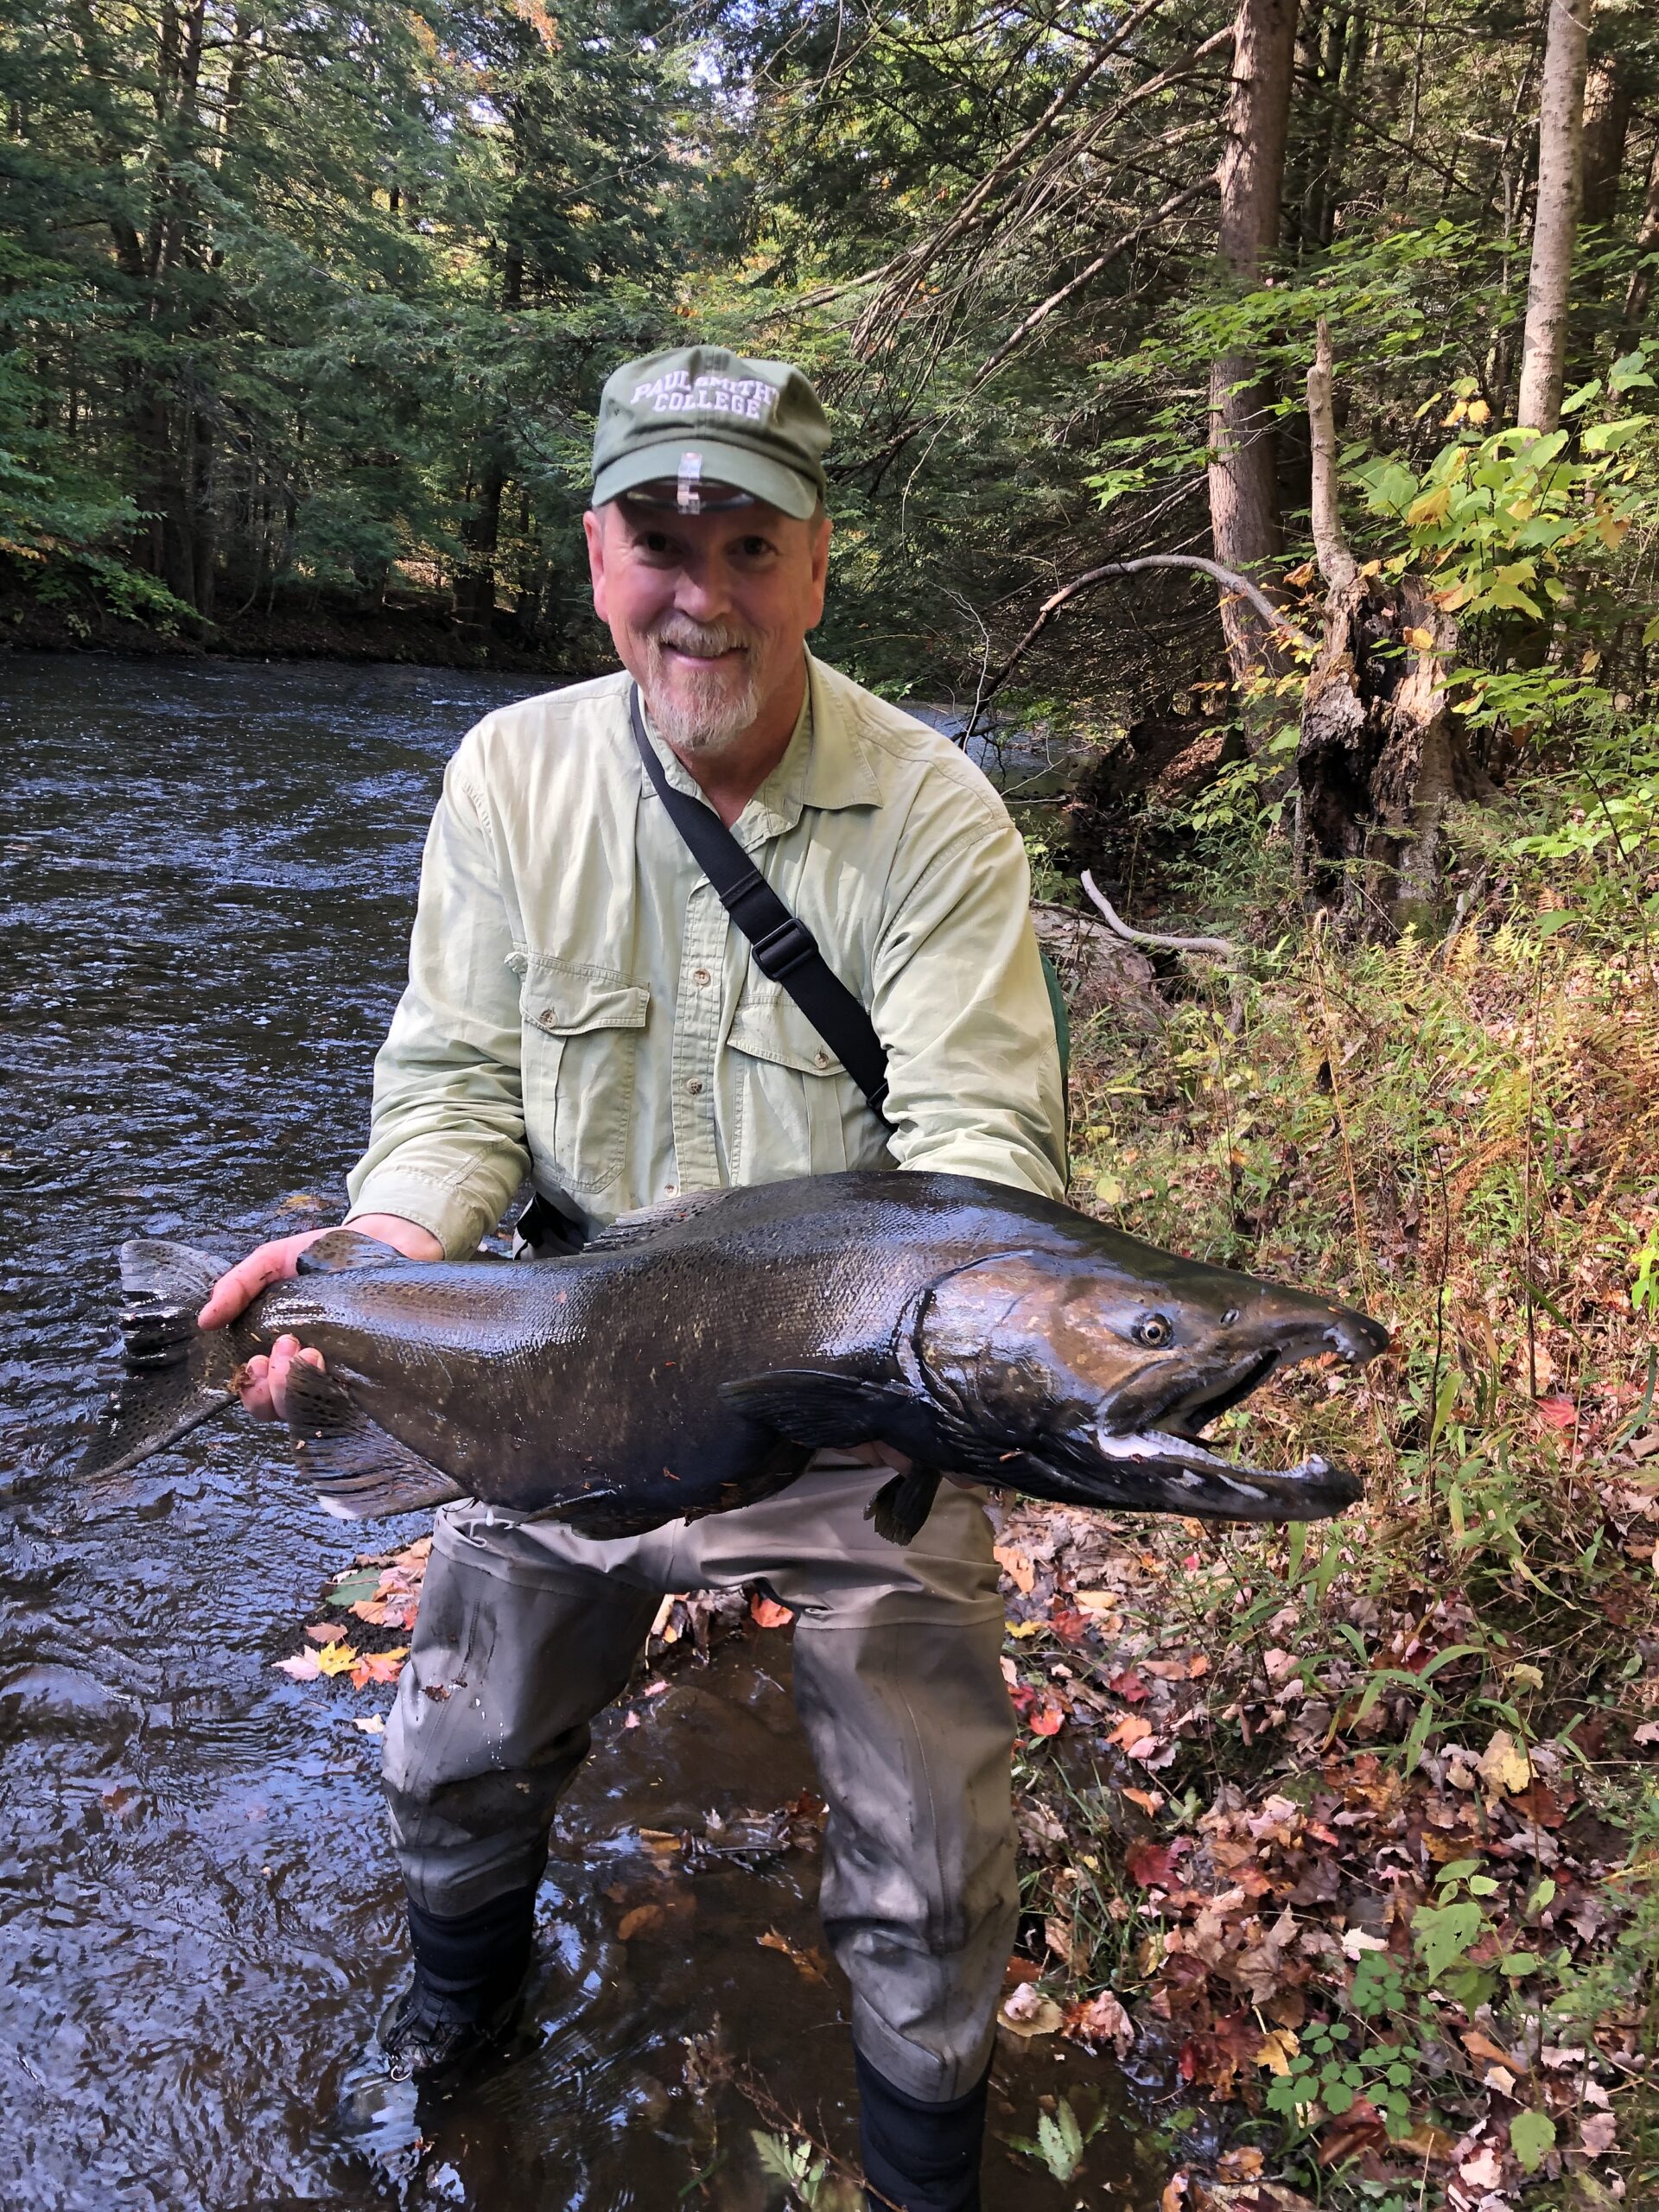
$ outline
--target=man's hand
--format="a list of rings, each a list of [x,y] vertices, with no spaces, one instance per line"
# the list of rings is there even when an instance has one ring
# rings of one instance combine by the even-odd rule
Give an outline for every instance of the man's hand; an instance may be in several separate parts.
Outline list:
[[[295,1277],[301,1253],[330,1230],[320,1229],[264,1243],[219,1279],[197,1319],[203,1330],[226,1326],[273,1282]],[[289,1334],[276,1339],[270,1355],[255,1355],[238,1373],[238,1388],[245,1409],[259,1420],[285,1419],[288,1376],[296,1357],[321,1369],[322,1356]],[[349,1224],[354,1230],[387,1243],[412,1261],[435,1262],[444,1255],[437,1238],[419,1224],[393,1215],[364,1215]]]

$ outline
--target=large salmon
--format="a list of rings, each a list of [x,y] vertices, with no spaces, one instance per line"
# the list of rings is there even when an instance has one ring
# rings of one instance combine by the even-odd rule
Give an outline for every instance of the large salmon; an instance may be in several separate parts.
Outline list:
[[[750,1503],[793,1481],[815,1449],[879,1441],[915,1463],[880,1491],[871,1510],[881,1533],[907,1541],[931,1508],[940,1470],[1067,1503],[1252,1520],[1302,1520],[1338,1513],[1360,1494],[1357,1479],[1316,1458],[1278,1471],[1228,1461],[1198,1439],[1280,1367],[1329,1352],[1359,1364],[1385,1348],[1388,1332],[1361,1313],[1150,1247],[1063,1205],[966,1177],[888,1172],[846,1173],[690,1196],[620,1220],[572,1255],[532,1262],[417,1264],[349,1230],[332,1232],[304,1253],[299,1279],[271,1287],[230,1330],[202,1333],[194,1320],[220,1264],[186,1246],[140,1238],[122,1248],[126,1371],[81,1465],[86,1474],[127,1469],[233,1401],[236,1366],[287,1332],[323,1353],[327,1371],[296,1365],[289,1413],[302,1472],[328,1510],[358,1518],[474,1496],[515,1514],[558,1519],[594,1537],[625,1534]]]

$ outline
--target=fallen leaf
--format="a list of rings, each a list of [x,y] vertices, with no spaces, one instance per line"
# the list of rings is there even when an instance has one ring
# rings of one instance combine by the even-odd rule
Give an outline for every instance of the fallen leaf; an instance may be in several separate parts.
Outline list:
[[[1182,2168],[1174,2174],[1161,2193],[1160,2202],[1160,2212],[1180,2212],[1187,2198],[1189,2189],[1189,2177],[1185,2170]]]
[[[1126,1786],[1121,1791],[1122,1796],[1141,1808],[1149,1816],[1155,1815],[1166,1802],[1164,1794],[1156,1790],[1146,1791]]]
[[[1300,2039],[1293,2031],[1276,2028],[1267,2034],[1255,2055],[1255,2063],[1267,2067],[1274,2075],[1285,2075],[1290,2072],[1290,2062],[1300,2051]]]
[[[1358,2096],[1346,2113],[1329,2123],[1321,2132],[1318,2155],[1320,2164],[1332,2168],[1386,2140],[1386,2126],[1382,2114],[1366,2097]]]
[[[1470,2056],[1478,2061],[1485,2061],[1509,2066],[1510,2055],[1478,2027],[1461,2031],[1460,2039]]]
[[[408,1656],[408,1646],[402,1646],[384,1653],[362,1655],[352,1667],[350,1671],[353,1686],[359,1689],[375,1684],[390,1687],[397,1681],[404,1661]]]
[[[1427,2163],[1443,2164],[1449,2162],[1455,2147],[1455,2138],[1427,2122],[1417,2123],[1406,2135],[1398,2139],[1398,2146],[1414,2158]]]
[[[1022,1595],[1029,1595],[1035,1582],[1035,1567],[1027,1554],[1016,1546],[994,1546],[994,1556],[1005,1574]]]
[[[1092,2044],[1110,2044],[1120,2058],[1125,2056],[1135,2041],[1135,2028],[1127,2012],[1113,1992],[1103,1991],[1095,1997],[1066,2011],[1064,2031],[1066,2037]]]
[[[620,1939],[626,1943],[639,1936],[650,1934],[661,1928],[666,1918],[664,1909],[660,1904],[648,1903],[633,1907],[623,1914],[618,1924],[617,1933]]]
[[[1408,626],[1403,630],[1402,638],[1407,645],[1414,650],[1421,652],[1429,650],[1433,643],[1433,632],[1428,629],[1419,626]]]
[[[1538,1416],[1547,1426],[1558,1430],[1572,1429],[1578,1421],[1578,1408],[1573,1400],[1562,1395],[1551,1395],[1535,1402],[1535,1410]]]
[[[1580,2130],[1580,2148],[1590,2157],[1598,2158],[1608,2155],[1615,2146],[1617,2133],[1616,2116],[1611,2112],[1599,2112],[1592,2114],[1583,2121]]]
[[[295,1656],[273,1662],[274,1666],[296,1681],[308,1681],[318,1679],[322,1671],[319,1654],[315,1650],[304,1650]]]
[[[1525,1789],[1532,1779],[1532,1767],[1526,1753],[1517,1745],[1508,1731],[1497,1730],[1478,1764],[1478,1770],[1487,1785],[1488,1795],[1514,1794]]]
[[[348,1642],[335,1642],[328,1644],[318,1654],[318,1668],[322,1675],[331,1677],[350,1673],[358,1662],[359,1654]]]
[[[1069,1975],[1078,1972],[1084,1961],[1077,1956],[1077,1948],[1070,1923],[1057,1916],[1048,1916],[1044,1924],[1046,1946],[1050,1954],[1059,1961]]]
[[[1191,1847],[1190,1840],[1179,1837],[1163,1846],[1147,1840],[1132,1847],[1125,1855],[1125,1866],[1132,1878],[1143,1888],[1168,1887],[1173,1880],[1175,1864]]]
[[[1050,1698],[1031,1714],[1028,1722],[1029,1730],[1033,1735],[1043,1738],[1052,1737],[1058,1733],[1064,1724],[1066,1716],[1065,1707]]]
[[[762,1630],[772,1630],[789,1626],[795,1616],[791,1609],[757,1592],[752,1597],[750,1610],[753,1619]]]
[[[1127,1751],[1132,1751],[1136,1744],[1151,1738],[1154,1732],[1149,1722],[1141,1714],[1131,1713],[1124,1716],[1109,1733],[1109,1740]]]
[[[304,1632],[310,1641],[325,1647],[344,1639],[346,1633],[344,1627],[339,1623],[321,1623],[308,1624]]]
[[[1035,1961],[1016,1955],[1010,1957],[1005,1970],[1003,1986],[1005,1993],[1021,1984],[1034,1981],[1041,1978],[1042,1968]]]
[[[1386,1940],[1372,1934],[1357,1925],[1344,1929],[1340,1942],[1344,1954],[1350,1961],[1357,1962],[1364,1952],[1385,1952],[1388,1948]]]
[[[1458,2171],[1460,2178],[1471,2188],[1483,2192],[1497,2189],[1502,2177],[1502,2165],[1497,2152],[1491,2145],[1484,2145],[1471,2157],[1459,2164]]]
[[[284,1198],[280,1203],[282,1210],[298,1211],[317,1211],[322,1208],[325,1202],[319,1195],[301,1191]]]
[[[1041,1993],[1034,1983],[1022,1983],[1004,1999],[998,2017],[1001,2024],[1023,2038],[1054,2033],[1064,2025],[1065,2015],[1055,1999]]]
[[[385,1717],[378,1714],[353,1716],[352,1726],[366,1734],[379,1736],[385,1734]]]
[[[1516,2077],[1504,2065],[1492,2064],[1487,2068],[1482,2078],[1484,2085],[1505,2099],[1513,2099],[1516,2086]]]
[[[818,1949],[798,1947],[775,1929],[770,1929],[756,1940],[760,1947],[776,1951],[786,1957],[804,1979],[810,1982],[827,1985],[829,1978],[827,1962]]]
[[[1107,1688],[1127,1702],[1136,1703],[1146,1700],[1150,1694],[1146,1683],[1134,1669],[1126,1668],[1109,1678]]]
[[[1265,2158],[1262,2151],[1253,2146],[1241,2145],[1226,2152],[1217,2162],[1217,2178],[1223,2183],[1237,2183],[1253,2181],[1262,2174]]]

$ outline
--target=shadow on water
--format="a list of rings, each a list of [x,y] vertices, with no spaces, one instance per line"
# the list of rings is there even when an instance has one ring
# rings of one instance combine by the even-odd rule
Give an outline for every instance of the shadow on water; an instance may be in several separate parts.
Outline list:
[[[397,995],[423,831],[448,753],[476,715],[524,688],[513,679],[314,665],[152,665],[17,657],[0,663],[0,715],[9,771],[0,838],[7,920],[0,952],[0,2202],[11,2212],[265,2212],[310,2203],[354,2212],[390,2199],[330,2145],[326,2123],[339,2073],[401,1973],[399,1893],[380,1818],[372,1717],[388,1693],[289,1681],[275,1671],[355,1542],[302,1500],[274,1440],[245,1426],[210,1427],[101,1497],[66,1480],[61,1458],[96,1398],[119,1237],[181,1234],[230,1258],[265,1236],[327,1217],[365,1128],[372,1058]],[[699,2203],[754,2212],[784,2201],[756,2160],[753,2109],[728,2086],[700,2102],[685,2087],[686,2040],[721,2028],[730,2050],[844,2153],[854,2149],[850,2059],[838,1980],[813,1981],[763,1936],[817,1947],[812,1852],[766,1847],[767,1821],[813,1779],[788,1703],[786,1637],[741,1643],[607,1715],[562,1814],[541,1910],[546,1967],[533,2011],[538,2047],[512,2070],[439,2107],[413,2205],[597,2212]],[[1119,2077],[1083,2052],[1004,2041],[992,2133],[1033,2134],[1041,2096],[1104,2097],[1114,2113],[1069,2188],[994,2141],[987,2211],[1156,2202],[1159,2164],[1129,2133]],[[414,1517],[364,1532],[377,1548],[420,1533]]]

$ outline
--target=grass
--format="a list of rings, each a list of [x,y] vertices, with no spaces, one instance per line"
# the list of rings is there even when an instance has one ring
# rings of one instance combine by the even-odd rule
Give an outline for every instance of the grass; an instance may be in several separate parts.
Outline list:
[[[1235,2181],[1266,2175],[1319,2204],[1394,2211],[1647,2203],[1659,2195],[1659,2113],[1645,2082],[1659,2018],[1659,1823],[1650,1780],[1659,1725],[1659,969],[1649,930],[1656,881],[1580,855],[1485,864],[1483,894],[1451,940],[1346,946],[1257,887],[1237,918],[1255,939],[1243,972],[1191,963],[1160,1037],[1083,1028],[1073,1071],[1075,1198],[1150,1241],[1350,1299],[1389,1323],[1395,1348],[1359,1376],[1303,1368],[1229,1418],[1259,1455],[1318,1451],[1364,1471],[1366,1501],[1338,1523],[1250,1533],[1147,1518],[1130,1533],[1024,1508],[1003,1531],[1013,1626],[1007,1662],[1025,1717],[1026,1948],[1077,2032],[1087,1998],[1109,1986],[1129,2002],[1143,2063],[1165,2073],[1175,2202],[1202,2204],[1226,2139]]]

